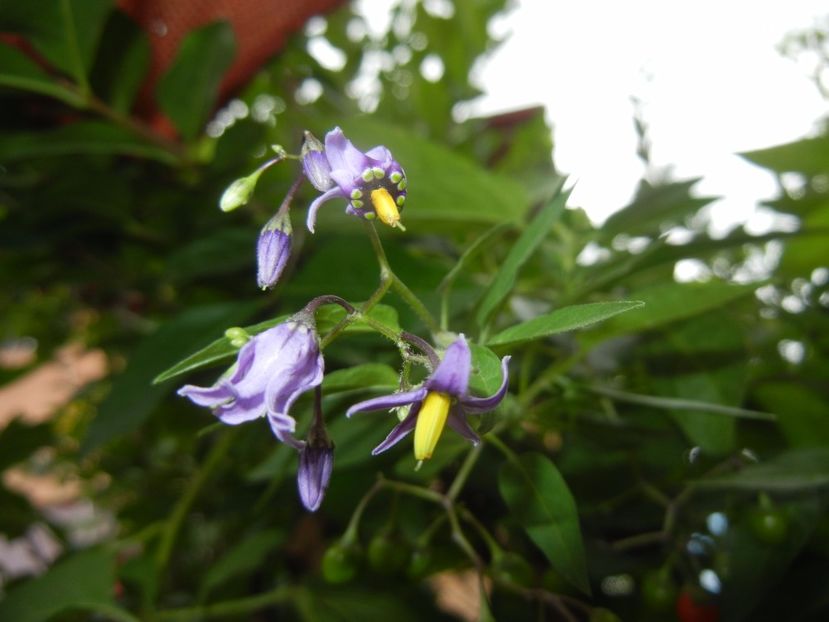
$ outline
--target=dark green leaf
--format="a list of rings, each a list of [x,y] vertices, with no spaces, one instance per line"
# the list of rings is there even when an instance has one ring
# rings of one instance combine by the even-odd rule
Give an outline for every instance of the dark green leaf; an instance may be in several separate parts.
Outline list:
[[[81,104],[83,100],[77,93],[59,84],[21,51],[4,44],[0,43],[0,85],[42,94],[61,100],[70,105],[77,106]]]
[[[62,611],[91,604],[112,605],[112,594],[115,581],[114,572],[114,554],[100,548],[96,548],[74,554],[61,561],[42,576],[25,583],[10,591],[0,603],[0,619],[18,622],[43,622]]]
[[[52,434],[49,424],[31,425],[24,423],[19,419],[15,419],[0,431],[0,442],[2,442],[3,450],[0,454],[0,473],[8,467],[29,457],[34,450],[49,444],[52,440]]]
[[[718,489],[722,488],[792,492],[813,490],[829,486],[829,449],[824,447],[794,450],[786,452],[768,461],[751,465],[735,473],[698,480],[694,485],[707,489]]]
[[[482,299],[476,317],[476,321],[480,327],[484,327],[493,313],[501,304],[512,290],[519,271],[542,242],[549,234],[552,226],[561,216],[570,192],[559,192],[552,200],[545,205],[527,226],[517,241],[511,248],[505,260]]]
[[[545,455],[535,453],[521,455],[516,461],[506,461],[499,474],[499,490],[512,515],[524,528],[531,539],[544,553],[555,570],[576,587],[586,593],[590,593],[585,556],[576,504],[566,483],[555,466]]]
[[[205,575],[201,591],[205,594],[233,578],[249,574],[261,567],[266,557],[285,540],[285,535],[283,531],[276,529],[271,529],[252,534],[232,547],[225,555],[210,565]]]
[[[223,74],[230,67],[236,52],[236,44],[232,27],[226,22],[215,22],[191,31],[183,41],[173,64],[160,81],[157,90],[158,103],[186,139],[195,138],[201,130],[214,106]]]
[[[754,389],[754,398],[766,408],[778,414],[778,424],[790,446],[797,447],[810,447],[829,446],[829,402],[825,395],[811,389],[807,386],[796,382],[767,381]]]
[[[489,346],[513,345],[588,326],[630,310],[642,308],[645,303],[638,301],[614,301],[612,302],[592,303],[565,307],[508,328],[491,338],[488,342]]]
[[[114,438],[128,433],[139,427],[169,389],[169,385],[153,384],[159,369],[163,369],[195,348],[211,335],[216,334],[250,316],[258,306],[258,302],[222,303],[191,308],[162,326],[140,344],[130,358],[126,371],[115,379],[109,394],[101,405],[97,416],[90,425],[83,447],[86,452]]]
[[[104,23],[112,5],[112,0],[28,0],[24,2],[7,1],[3,3],[0,13],[0,31],[14,32],[23,36],[56,68],[71,76],[80,84],[85,83]]]
[[[177,156],[162,147],[138,138],[130,131],[106,123],[89,121],[73,123],[51,130],[35,132],[22,132],[8,133],[0,137],[0,160],[9,162],[47,156],[61,156],[83,154],[124,155],[153,159],[170,164],[177,163]]]
[[[139,90],[146,77],[151,58],[151,47],[147,33],[122,12],[116,11],[111,14],[103,34],[91,77],[92,86],[95,93],[110,104],[113,109],[123,114],[129,114]]]

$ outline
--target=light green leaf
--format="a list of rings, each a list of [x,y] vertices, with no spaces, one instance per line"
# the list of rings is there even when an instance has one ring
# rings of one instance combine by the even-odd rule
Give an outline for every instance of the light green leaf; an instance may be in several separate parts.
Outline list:
[[[213,108],[220,84],[225,71],[230,67],[236,52],[236,44],[232,27],[226,22],[214,22],[190,32],[182,43],[172,66],[160,80],[157,90],[158,103],[186,139],[195,138],[201,130]]]
[[[486,231],[465,249],[455,265],[446,275],[438,286],[438,290],[444,291],[451,287],[455,280],[463,271],[470,260],[486,249],[488,243],[512,227],[507,223],[499,223]]]
[[[101,405],[97,415],[90,425],[83,446],[83,451],[88,451],[118,436],[129,433],[140,426],[170,388],[153,382],[159,368],[164,368],[204,342],[206,336],[217,333],[250,317],[260,304],[256,302],[223,303],[191,308],[163,325],[154,333],[142,341],[130,357],[126,371],[115,378],[109,393]]]
[[[470,344],[470,348],[472,356],[472,367],[469,380],[469,388],[472,393],[482,396],[489,396],[496,392],[500,387],[502,381],[501,364],[499,357],[486,347],[475,344]]]
[[[505,299],[514,287],[515,281],[520,270],[544,239],[549,235],[551,227],[561,216],[570,192],[561,192],[545,205],[527,226],[517,241],[511,248],[505,260],[482,299],[475,319],[482,329],[487,323],[493,313]]]
[[[829,487],[829,449],[824,447],[794,450],[786,452],[768,461],[750,465],[738,472],[695,481],[695,486],[706,489],[740,489],[791,492],[812,490]]]
[[[513,345],[559,333],[586,327],[627,311],[643,307],[645,303],[640,301],[615,301],[611,302],[593,303],[565,307],[508,328],[491,338],[488,342],[489,346]]]
[[[500,471],[498,480],[500,493],[514,518],[523,526],[531,540],[542,550],[555,570],[571,583],[585,593],[590,592],[585,555],[575,501],[559,471],[547,457],[538,453],[528,453],[504,464]]]
[[[322,387],[325,395],[330,395],[341,392],[358,389],[375,390],[384,389],[395,390],[399,383],[399,373],[388,365],[377,363],[367,363],[331,372],[325,375]]]
[[[630,297],[643,302],[645,306],[636,313],[622,315],[607,322],[599,329],[590,333],[588,339],[597,340],[659,328],[676,321],[691,317],[726,305],[751,294],[762,284],[734,285],[718,281],[711,281],[704,283],[663,283],[630,293]]]
[[[19,622],[44,622],[62,611],[72,608],[93,608],[97,605],[112,606],[112,592],[115,581],[114,570],[115,562],[113,553],[100,548],[96,548],[73,554],[62,560],[40,577],[26,582],[11,590],[0,602],[0,620]]]
[[[777,173],[796,172],[812,176],[829,172],[829,133],[821,136],[801,140],[769,148],[741,153],[741,156],[757,165]]]

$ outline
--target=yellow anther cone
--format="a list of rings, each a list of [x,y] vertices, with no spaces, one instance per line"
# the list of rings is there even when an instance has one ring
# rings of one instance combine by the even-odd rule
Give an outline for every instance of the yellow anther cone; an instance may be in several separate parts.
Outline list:
[[[378,188],[371,191],[370,198],[378,218],[385,224],[394,227],[404,229],[400,222],[400,215],[397,204],[388,191],[384,188]]]
[[[437,392],[429,392],[425,398],[418,414],[414,435],[414,449],[415,457],[419,462],[431,457],[445,425],[451,403],[451,396]]]

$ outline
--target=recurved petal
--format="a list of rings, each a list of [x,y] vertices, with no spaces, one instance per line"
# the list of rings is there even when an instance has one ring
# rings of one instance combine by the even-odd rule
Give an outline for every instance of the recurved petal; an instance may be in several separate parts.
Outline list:
[[[502,383],[498,390],[491,396],[482,398],[469,396],[463,397],[460,402],[466,412],[472,414],[479,414],[494,409],[503,399],[507,391],[509,381],[508,366],[511,356],[506,356],[501,360],[502,372]]]
[[[360,402],[351,406],[345,415],[350,418],[354,413],[382,410],[386,410],[400,406],[421,402],[426,397],[427,390],[422,387],[415,390],[391,394],[374,398]]]
[[[351,171],[353,177],[361,174],[364,169],[369,166],[369,162],[364,153],[355,148],[351,142],[345,136],[340,128],[336,127],[325,135],[325,153],[332,170],[343,169]]]
[[[222,405],[214,409],[214,414],[224,423],[230,425],[236,425],[250,421],[262,417],[266,411],[264,404],[264,398],[262,393],[241,397]]]
[[[334,198],[346,196],[337,185],[316,198],[309,206],[306,224],[308,229],[314,234],[317,212],[322,205],[322,204]]]
[[[288,415],[268,413],[268,420],[273,433],[278,440],[300,451],[305,446],[304,442],[295,438],[293,434],[295,426],[295,420]]]
[[[372,450],[372,455],[377,455],[385,451],[400,441],[414,429],[416,424],[420,404],[416,404],[412,409],[408,416],[404,420],[394,427],[384,441]]]
[[[455,405],[450,412],[447,423],[450,428],[471,442],[476,445],[480,442],[480,438],[474,430],[469,425],[461,408]]]
[[[445,393],[457,397],[466,396],[471,368],[471,353],[464,336],[460,335],[446,350],[444,357],[433,374],[426,380],[426,388],[430,390]]]
[[[235,397],[233,390],[228,386],[226,382],[220,382],[211,387],[200,387],[193,385],[186,385],[180,388],[176,393],[191,400],[194,404],[204,407],[216,407],[233,400]]]
[[[390,165],[393,161],[393,157],[389,149],[381,145],[368,150],[365,155],[384,168]]]

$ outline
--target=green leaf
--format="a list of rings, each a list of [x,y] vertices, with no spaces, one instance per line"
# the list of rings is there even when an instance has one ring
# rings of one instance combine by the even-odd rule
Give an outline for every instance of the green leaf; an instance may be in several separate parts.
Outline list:
[[[636,313],[623,315],[607,322],[599,329],[589,334],[589,339],[598,340],[662,327],[673,322],[691,317],[726,305],[751,294],[762,284],[732,285],[717,280],[704,283],[663,283],[630,293],[631,297],[644,303],[645,307]]]
[[[236,44],[232,26],[226,22],[214,22],[190,32],[182,43],[173,64],[160,81],[157,90],[157,98],[160,106],[186,139],[195,138],[201,130],[214,106],[223,74],[230,67],[236,52]]]
[[[114,438],[131,432],[141,425],[164,395],[168,392],[170,387],[152,382],[159,369],[163,369],[203,343],[206,336],[218,333],[250,316],[260,304],[256,302],[222,303],[191,308],[160,327],[157,331],[140,343],[130,358],[125,372],[114,379],[111,390],[101,405],[96,418],[91,422],[82,450],[88,451]]]
[[[126,14],[115,10],[106,24],[90,78],[93,91],[102,99],[108,102],[113,109],[125,115],[130,113],[140,88],[144,81],[151,62],[151,47],[148,34]]]
[[[776,173],[795,172],[811,176],[829,173],[829,133],[813,138],[809,138],[769,148],[741,153],[742,157],[761,167],[766,168]]]
[[[600,229],[601,237],[608,239],[618,234],[637,235],[659,235],[667,224],[681,224],[685,218],[695,213],[702,207],[714,200],[714,197],[693,197],[689,191],[700,179],[692,179],[687,181],[651,186],[642,181],[636,197],[632,203],[611,215]]]
[[[326,374],[322,386],[325,395],[330,395],[341,392],[358,389],[374,390],[387,389],[395,390],[399,383],[399,373],[388,365],[377,363],[367,363],[344,369],[337,370]]]
[[[751,465],[735,473],[698,480],[693,485],[706,489],[740,489],[788,492],[809,491],[829,487],[829,449],[824,447],[793,450],[784,453],[766,462]]]
[[[237,543],[223,556],[215,562],[211,563],[205,575],[201,590],[202,596],[231,579],[251,573],[261,567],[266,557],[285,540],[285,532],[278,529],[270,529],[254,533]]]
[[[469,380],[469,387],[472,393],[484,396],[488,396],[494,394],[500,387],[502,381],[501,364],[499,357],[486,347],[475,344],[470,344],[470,348],[472,356],[472,367]]]
[[[147,158],[170,164],[177,163],[177,157],[169,151],[137,137],[130,131],[107,123],[90,121],[74,123],[46,131],[5,133],[0,139],[0,161],[11,162],[33,158],[84,154],[101,155],[124,155]]]
[[[813,390],[806,383],[775,381],[768,380],[755,388],[753,397],[766,408],[778,414],[778,424],[789,445],[796,447],[812,447],[829,446],[829,402],[823,394]]]
[[[545,205],[527,226],[517,241],[511,248],[504,262],[483,297],[476,315],[476,321],[480,327],[484,327],[493,313],[505,299],[513,288],[519,271],[542,242],[549,234],[552,226],[561,216],[570,192],[559,192],[552,200]]]
[[[518,222],[527,211],[529,203],[526,191],[512,179],[491,173],[469,160],[413,133],[368,117],[361,117],[343,122],[343,130],[356,146],[364,150],[379,144],[387,146],[405,169],[408,180],[407,201],[402,216],[404,223],[416,233],[424,224],[430,227],[435,223],[471,223],[494,224],[506,222]],[[320,222],[324,223],[326,219],[342,217],[332,213],[336,210],[321,210]],[[333,121],[327,125],[333,128]]]
[[[181,360],[161,373],[153,380],[153,384],[158,384],[194,370],[210,366],[236,356],[238,348],[232,345],[227,337],[222,336],[203,348]],[[345,311],[337,305],[327,305],[320,308],[316,313],[318,333],[322,334],[334,327],[339,321],[345,317]],[[400,331],[399,327],[396,308],[378,303],[371,311],[368,316],[375,320],[382,323],[393,330]],[[291,316],[283,315],[243,328],[248,334],[255,335],[275,326]],[[362,320],[357,320],[347,328],[345,332],[360,333],[373,332],[372,328]],[[215,333],[223,332],[217,329]]]
[[[42,576],[22,584],[11,590],[0,603],[0,619],[18,622],[43,622],[62,611],[72,608],[87,608],[88,604],[112,605],[112,595],[115,582],[114,569],[115,562],[113,553],[100,548],[96,548],[74,554],[62,560]]]
[[[106,19],[111,9],[112,0],[28,0],[24,2],[7,1],[3,3],[0,13],[0,31],[17,33],[26,38],[38,52],[56,68],[71,76],[80,84],[84,84]]]
[[[0,44],[0,85],[37,93],[55,98],[73,106],[80,106],[83,102],[83,97],[59,84],[24,53],[17,49],[4,44]]]
[[[441,281],[438,287],[438,291],[444,291],[450,288],[459,275],[464,271],[468,262],[487,248],[488,243],[495,239],[504,232],[511,228],[510,223],[499,223],[486,231],[464,250],[457,262]]]
[[[592,303],[565,307],[508,328],[491,338],[488,342],[489,346],[513,345],[592,325],[624,312],[643,307],[645,303],[640,301],[614,301],[610,302]]]
[[[499,473],[499,490],[513,517],[523,526],[531,540],[542,550],[555,570],[571,583],[585,593],[590,593],[586,561],[576,505],[570,490],[555,465],[544,455],[537,453],[528,453],[504,464]]]

